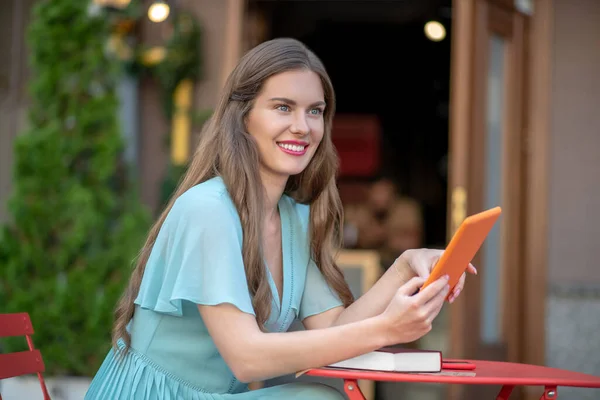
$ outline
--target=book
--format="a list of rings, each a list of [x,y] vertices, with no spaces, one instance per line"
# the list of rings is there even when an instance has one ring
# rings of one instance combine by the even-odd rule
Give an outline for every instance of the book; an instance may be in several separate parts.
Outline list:
[[[382,371],[424,373],[441,372],[442,368],[442,355],[440,351],[426,350],[418,350],[402,348],[389,347],[386,347],[352,358],[328,365],[328,367],[336,368],[365,370]]]
[[[476,372],[474,371],[455,371],[442,370],[441,372],[427,373],[415,373],[418,375],[449,376],[465,376],[472,377],[476,376]]]

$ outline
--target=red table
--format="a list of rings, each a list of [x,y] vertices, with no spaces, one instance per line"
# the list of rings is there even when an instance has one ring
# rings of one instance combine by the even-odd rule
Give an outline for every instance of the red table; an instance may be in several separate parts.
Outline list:
[[[421,382],[455,384],[465,384],[502,385],[502,389],[495,400],[507,400],[515,386],[544,386],[545,388],[540,400],[554,400],[558,398],[557,387],[564,386],[595,388],[600,388],[600,377],[564,370],[534,365],[477,360],[466,360],[476,364],[476,369],[469,372],[474,372],[476,376],[458,376],[438,374],[415,374],[367,371],[361,370],[347,370],[328,368],[311,369],[305,375],[334,378],[340,378],[344,380],[344,389],[350,400],[364,400],[364,397],[357,384],[357,380],[391,381],[400,382]],[[457,371],[444,370],[443,373],[461,372]]]

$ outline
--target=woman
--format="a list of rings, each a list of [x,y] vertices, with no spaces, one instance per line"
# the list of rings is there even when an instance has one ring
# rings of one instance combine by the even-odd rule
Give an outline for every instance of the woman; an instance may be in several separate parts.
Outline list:
[[[333,258],[343,215],[335,181],[337,159],[330,136],[335,103],[333,87],[320,60],[300,43],[290,39],[278,39],[260,44],[243,57],[231,75],[211,120],[201,134],[200,143],[183,180],[146,241],[129,284],[117,308],[112,348],[89,388],[86,399],[299,399],[342,399],[341,393],[323,385],[298,383],[248,392],[247,383],[332,363],[388,345],[414,341],[426,333],[441,308],[448,289],[444,279],[411,296],[424,281],[438,253],[430,249],[405,252],[371,290],[354,303],[350,292]],[[296,317],[302,321],[307,331],[285,332]]]

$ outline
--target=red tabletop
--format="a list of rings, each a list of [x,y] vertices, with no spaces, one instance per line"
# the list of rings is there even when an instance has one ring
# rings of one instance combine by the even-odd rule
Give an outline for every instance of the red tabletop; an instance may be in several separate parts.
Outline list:
[[[473,384],[547,386],[569,386],[595,388],[600,388],[600,377],[559,369],[541,366],[513,363],[478,360],[464,360],[476,364],[475,370],[469,371],[458,371],[444,370],[442,374],[398,373],[326,368],[313,369],[306,372],[306,375],[356,380],[363,380],[442,383],[457,384]],[[467,373],[474,372],[476,376],[461,376],[460,373]],[[457,375],[451,375],[454,371]]]

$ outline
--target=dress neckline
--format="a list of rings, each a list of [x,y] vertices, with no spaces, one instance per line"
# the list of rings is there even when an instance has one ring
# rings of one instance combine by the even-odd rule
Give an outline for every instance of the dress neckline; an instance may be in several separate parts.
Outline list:
[[[266,262],[264,263],[273,299],[272,301],[273,307],[269,321],[277,326],[279,331],[284,328],[291,306],[291,300],[293,297],[293,245],[293,230],[291,224],[289,212],[289,203],[284,194],[278,203],[278,207],[280,215],[281,233],[282,259],[282,273],[283,279],[281,301],[279,301],[280,296],[276,285]],[[277,319],[273,318],[277,311]]]

